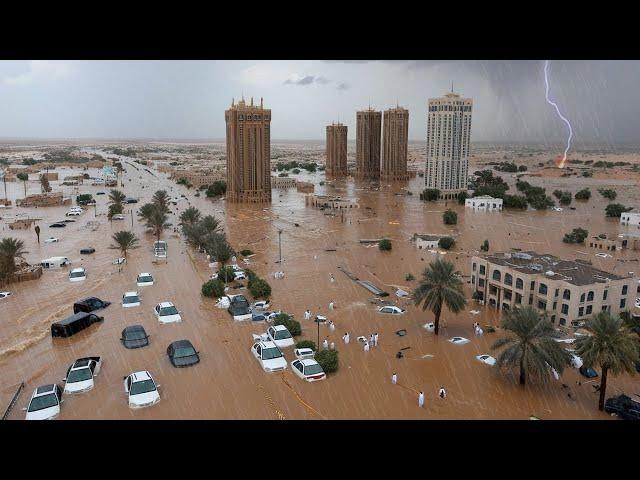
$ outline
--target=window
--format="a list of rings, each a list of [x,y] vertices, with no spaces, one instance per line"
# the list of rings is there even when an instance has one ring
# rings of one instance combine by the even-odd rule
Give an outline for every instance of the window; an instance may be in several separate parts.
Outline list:
[[[564,318],[560,318],[559,324],[563,326],[566,325],[566,319]]]
[[[512,292],[509,290],[504,290],[504,299],[507,300],[511,300],[512,298]]]
[[[587,297],[587,301],[593,301],[594,297],[594,293],[593,291],[589,291]]]
[[[626,299],[622,298],[624,299],[621,299],[620,304],[620,309],[621,309],[625,308],[626,304]]]
[[[519,278],[517,278],[516,281],[516,288],[519,289],[523,289],[523,280]]]
[[[554,296],[557,297],[558,297],[559,293],[559,289],[556,289],[555,292]]]
[[[538,308],[543,310],[546,309],[546,302],[539,300],[538,303]]]
[[[480,265],[479,269],[479,273],[482,275],[486,274],[485,273],[485,267],[484,265]]]
[[[629,286],[625,285],[622,288],[622,294],[623,296],[627,295],[628,287]]]
[[[535,282],[533,281],[531,281],[530,289],[533,291],[535,290]]]
[[[496,270],[494,270],[492,276],[493,280],[500,281],[501,279],[501,275],[500,271]]]
[[[475,273],[476,269],[476,264],[475,261],[472,265],[472,271],[474,271]]]
[[[562,314],[568,314],[569,309],[569,305],[567,304],[562,304],[561,311]]]
[[[578,316],[580,317],[584,316],[584,307],[579,307],[579,311]]]
[[[602,311],[606,311],[608,310],[608,306],[607,305],[603,305],[602,307]]]
[[[582,293],[580,299],[580,303],[584,303],[586,295],[585,293]]]
[[[504,279],[504,283],[511,286],[513,282],[513,278],[511,274],[507,273],[506,272]]]
[[[484,279],[480,278],[479,280],[478,278],[478,285],[479,287],[483,287],[484,285]]]
[[[541,283],[539,286],[539,293],[543,295],[546,295],[547,293],[547,288],[546,284]]]
[[[495,295],[497,294],[497,287],[493,286],[495,285],[490,285],[490,294]]]
[[[608,290],[604,290],[603,295],[603,300],[607,300],[608,292]]]
[[[563,293],[563,299],[568,300],[570,300],[571,296],[571,294],[570,290],[566,289],[565,289]]]
[[[516,293],[515,298],[515,303],[520,304],[522,303],[522,295],[518,293]]]
[[[588,305],[586,308],[586,315],[588,315],[592,314],[592,305]]]

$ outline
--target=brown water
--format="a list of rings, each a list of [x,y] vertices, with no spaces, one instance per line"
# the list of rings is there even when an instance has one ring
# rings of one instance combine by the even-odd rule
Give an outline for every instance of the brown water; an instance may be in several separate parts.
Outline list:
[[[476,355],[488,353],[498,334],[473,335],[472,322],[498,325],[498,313],[473,302],[457,317],[445,312],[439,339],[420,327],[434,317],[392,295],[396,287],[411,291],[417,283],[404,281],[408,272],[417,277],[435,256],[427,251],[418,251],[408,239],[415,233],[451,234],[457,241],[455,249],[444,256],[469,276],[470,258],[488,238],[492,252],[516,248],[537,250],[568,258],[587,258],[600,268],[624,274],[632,270],[640,273],[639,252],[626,251],[612,259],[601,259],[583,246],[565,245],[560,239],[574,227],[584,227],[591,233],[619,234],[618,220],[604,218],[604,203],[596,190],[602,179],[530,178],[532,184],[544,184],[549,193],[557,188],[575,191],[592,184],[592,200],[573,204],[578,210],[487,213],[467,211],[456,203],[421,203],[417,197],[424,179],[416,178],[408,185],[414,196],[396,196],[407,183],[373,185],[348,180],[318,187],[322,174],[300,174],[303,179],[316,180],[316,192],[354,197],[362,208],[347,212],[344,218],[304,206],[304,194],[291,190],[274,190],[272,205],[236,205],[194,197],[194,193],[163,178],[129,168],[124,178],[124,193],[141,199],[134,212],[160,187],[189,197],[171,208],[178,213],[190,204],[223,220],[229,240],[236,249],[250,248],[256,253],[249,266],[273,285],[272,308],[290,312],[303,324],[303,338],[317,340],[316,324],[302,319],[306,309],[327,315],[338,327],[332,335],[324,324],[319,335],[335,342],[340,355],[340,370],[326,380],[307,385],[288,370],[282,374],[265,374],[251,354],[252,334],[265,332],[265,324],[232,321],[228,313],[200,295],[200,287],[211,271],[202,255],[191,251],[171,228],[163,235],[170,245],[168,263],[153,263],[152,239],[134,215],[133,229],[141,239],[140,247],[131,252],[121,274],[112,262],[120,253],[110,248],[112,232],[131,228],[131,218],[111,224],[105,219],[107,196],[98,196],[97,218],[92,207],[65,229],[49,229],[48,224],[63,219],[67,208],[11,209],[5,213],[27,212],[43,217],[41,239],[57,235],[61,243],[37,245],[34,230],[11,232],[3,222],[2,235],[24,239],[30,264],[53,255],[65,255],[88,270],[86,282],[69,283],[66,269],[45,272],[39,280],[8,286],[14,295],[0,303],[0,405],[4,410],[20,381],[26,386],[9,418],[20,419],[35,386],[62,381],[68,366],[78,357],[101,354],[105,362],[91,393],[66,397],[59,419],[353,419],[526,419],[532,414],[544,419],[610,418],[597,410],[597,397],[590,384],[570,367],[559,381],[534,382],[521,389],[515,375],[506,376],[474,359]],[[73,302],[90,294],[114,303],[104,311],[105,321],[67,339],[52,339],[48,330],[52,321],[71,315]],[[129,410],[121,378],[136,370],[149,370],[161,387],[161,403],[138,411]],[[338,265],[388,291],[408,313],[401,316],[380,315],[369,301],[371,294],[344,275]],[[201,354],[201,363],[191,368],[173,369],[165,353],[169,342],[189,338]],[[142,324],[151,336],[151,346],[128,351],[119,343],[121,329],[130,324]],[[173,301],[182,313],[183,323],[160,325],[151,310],[160,301]],[[640,190],[635,180],[606,180],[617,187],[619,202],[640,207]],[[610,377],[608,395],[640,392],[639,377]],[[394,250],[387,252],[358,244],[359,238],[392,238]],[[138,289],[143,305],[125,310],[119,303],[123,292]],[[365,353],[355,337],[378,332],[380,345]],[[157,283],[150,287],[135,287],[136,274],[147,271],[153,274]],[[458,211],[458,226],[444,226],[441,216],[446,207]],[[459,347],[446,341],[459,334],[472,341]],[[278,265],[278,229],[282,231],[283,266]],[[22,184],[9,184],[10,196],[23,196]],[[86,245],[96,248],[96,254],[81,257],[78,250]],[[426,408],[417,408],[417,391],[425,391]],[[82,186],[80,192],[109,191],[104,187]],[[447,389],[446,401],[436,397],[440,385]],[[87,221],[100,221],[97,231],[85,227]],[[340,340],[345,331],[352,335],[347,347]],[[400,385],[391,385],[390,375],[397,371]],[[286,272],[283,280],[271,277],[278,269]],[[397,351],[406,347],[404,359],[394,358]],[[569,399],[562,383],[570,386],[574,399]],[[393,334],[402,327],[408,332],[404,338]],[[329,312],[328,302],[335,301],[338,309]],[[288,361],[293,359],[292,349],[284,350]]]

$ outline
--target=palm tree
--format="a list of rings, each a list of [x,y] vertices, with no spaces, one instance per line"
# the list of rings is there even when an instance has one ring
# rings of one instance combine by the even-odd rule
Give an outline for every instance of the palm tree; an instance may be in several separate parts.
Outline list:
[[[108,212],[108,221],[112,221],[114,215],[118,214],[122,214],[123,210],[123,205],[120,203],[111,203],[113,204],[109,205]]]
[[[203,217],[199,223],[204,229],[208,233],[221,233],[222,229],[220,223],[221,222],[212,215],[208,215]]]
[[[40,242],[40,228],[37,224],[34,229],[37,236],[37,241],[39,245]]]
[[[15,262],[15,258],[21,258],[26,252],[24,249],[24,242],[20,240],[11,237],[7,237],[0,240],[0,273],[3,275],[9,275],[15,272],[16,268]]]
[[[554,328],[551,321],[532,307],[528,306],[523,308],[505,312],[505,316],[502,322],[502,328],[508,332],[506,336],[497,340],[491,348],[495,350],[504,348],[497,358],[496,364],[498,368],[519,366],[520,372],[519,382],[523,387],[526,383],[527,375],[541,378],[545,380],[549,378],[551,368],[555,369],[557,373],[561,374],[566,366],[570,364],[570,354],[555,340],[560,334]]]
[[[138,212],[138,216],[146,223],[148,223],[154,212],[156,210],[156,206],[152,203],[148,203],[146,204],[145,204],[140,208]]]
[[[17,178],[22,181],[23,181],[24,187],[25,197],[27,196],[26,183],[27,182],[29,178],[27,173],[22,172],[17,174]]]
[[[47,175],[43,174],[41,174],[39,178],[42,193],[47,193],[51,191],[51,187]]]
[[[112,237],[126,259],[128,250],[135,247],[138,243],[138,239],[134,233],[130,231],[117,231]]]
[[[183,227],[186,225],[194,225],[200,221],[201,214],[199,210],[195,207],[191,206],[184,211],[180,216],[180,223]]]
[[[612,315],[607,311],[602,311],[586,322],[585,329],[592,334],[578,338],[575,343],[576,349],[576,354],[580,356],[586,366],[600,365],[601,375],[599,405],[601,412],[604,408],[607,381],[607,376],[609,371],[616,375],[627,373],[633,374],[635,370],[635,363],[638,359],[638,339],[624,324],[621,318]]]
[[[109,197],[110,202],[114,204],[118,204],[122,205],[126,198],[126,195],[122,192],[121,191],[116,189],[112,189],[110,192]]]
[[[205,249],[212,259],[221,263],[221,267],[223,268],[228,260],[235,254],[234,250],[228,243],[224,234],[216,233],[212,233],[207,235],[204,241]],[[227,272],[225,268],[224,272],[226,278]],[[224,282],[228,281],[227,277]]]
[[[456,313],[460,312],[466,305],[463,290],[463,282],[459,277],[459,273],[454,270],[454,265],[449,261],[438,259],[433,262],[424,270],[421,281],[413,293],[414,302],[416,306],[422,304],[423,311],[429,309],[433,312],[435,317],[434,323],[435,327],[434,332],[438,336],[440,318],[443,306],[446,306],[451,312]]]
[[[166,222],[168,218],[166,212],[161,210],[159,206],[152,209],[151,214],[147,220],[146,218],[146,224],[147,228],[151,229],[153,234],[154,234],[159,242],[161,237],[162,231],[170,226],[170,224]]]
[[[159,190],[154,193],[152,199],[152,203],[160,208],[163,212],[167,213],[170,211],[169,206],[169,197],[168,193],[164,190]]]

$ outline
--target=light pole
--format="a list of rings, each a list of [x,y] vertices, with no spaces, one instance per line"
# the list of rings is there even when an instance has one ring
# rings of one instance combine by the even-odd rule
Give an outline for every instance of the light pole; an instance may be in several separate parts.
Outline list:
[[[281,236],[282,232],[281,228],[278,232],[279,236],[279,261],[278,263],[282,264],[282,259],[281,242]]]
[[[320,330],[319,325],[320,327],[320,322],[316,315],[316,319],[315,320],[317,324],[317,351],[320,351]]]

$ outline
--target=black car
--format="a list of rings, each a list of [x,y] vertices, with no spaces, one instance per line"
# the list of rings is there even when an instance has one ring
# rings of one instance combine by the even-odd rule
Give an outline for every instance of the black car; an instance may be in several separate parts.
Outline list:
[[[146,332],[143,326],[139,325],[133,325],[125,328],[122,332],[121,337],[121,341],[125,348],[131,349],[140,348],[149,345],[149,336]]]
[[[253,313],[252,316],[252,321],[266,321],[267,317],[264,313]]]
[[[64,220],[63,220],[59,223],[75,223],[76,221],[72,219],[66,219]]]
[[[173,366],[178,368],[190,366],[197,364],[200,360],[199,355],[189,340],[179,340],[170,344],[167,349],[167,354]]]
[[[96,192],[96,195],[105,195],[105,192],[99,191],[101,192]]]
[[[94,323],[100,322],[104,320],[104,317],[101,317],[93,313],[79,312],[59,322],[53,323],[51,326],[51,333],[52,337],[69,337],[87,328]]]
[[[95,248],[91,247],[87,248],[84,248],[80,250],[80,254],[91,254],[95,253]]]
[[[133,204],[138,203],[138,200],[135,198],[126,198],[125,201],[126,204]]]
[[[579,368],[579,371],[584,377],[589,378],[594,378],[598,377],[598,373],[592,368],[584,365]]]
[[[103,301],[96,297],[87,297],[75,303],[73,307],[74,313],[84,312],[88,313],[96,310],[101,309],[108,307],[112,303],[107,301]]]
[[[607,399],[604,409],[607,413],[614,413],[624,420],[640,420],[640,403],[623,394],[618,396]]]
[[[64,228],[66,227],[66,223],[61,223],[61,222],[59,223],[55,223],[50,225],[49,227],[52,228]]]

